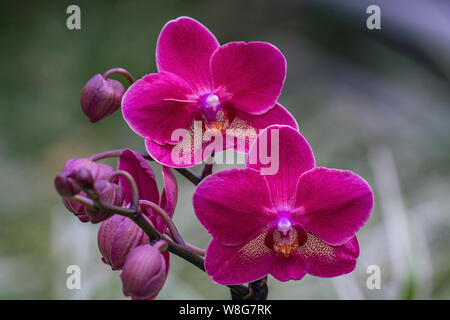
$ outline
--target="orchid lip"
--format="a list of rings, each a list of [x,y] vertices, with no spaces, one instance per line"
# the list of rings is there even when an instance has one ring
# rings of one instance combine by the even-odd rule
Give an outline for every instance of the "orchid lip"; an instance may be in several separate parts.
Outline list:
[[[267,235],[265,242],[266,246],[271,249],[285,258],[289,258],[299,247],[303,246],[307,239],[307,235],[304,229],[300,225],[293,223],[290,217],[289,211],[283,210],[278,212],[279,216],[275,223],[271,228]]]

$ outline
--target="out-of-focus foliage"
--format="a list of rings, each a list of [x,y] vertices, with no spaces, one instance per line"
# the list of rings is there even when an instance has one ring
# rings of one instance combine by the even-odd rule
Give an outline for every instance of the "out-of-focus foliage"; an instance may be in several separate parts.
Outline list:
[[[128,147],[143,150],[143,141],[130,130],[118,113],[92,126],[78,106],[81,87],[93,74],[103,72],[112,67],[124,67],[137,77],[156,71],[154,50],[159,31],[167,21],[181,15],[194,17],[210,28],[222,43],[236,40],[273,42],[285,55],[288,62],[288,76],[280,101],[298,120],[301,132],[311,143],[319,165],[353,170],[368,180],[375,194],[375,206],[371,220],[359,233],[361,255],[356,270],[351,274],[331,280],[307,276],[299,282],[280,283],[269,278],[270,299],[394,298],[450,298],[450,181],[450,89],[450,4],[446,0],[388,1],[341,0],[281,1],[76,1],[81,8],[81,30],[70,31],[66,27],[68,1],[24,1],[3,3],[0,12],[1,69],[0,86],[0,298],[91,298],[123,298],[118,272],[113,272],[101,262],[96,242],[97,226],[80,223],[65,210],[53,187],[53,178],[67,159],[106,150]],[[173,257],[169,279],[158,298],[229,298],[229,291],[210,282],[207,276],[177,257]],[[191,202],[194,187],[177,174],[181,190],[175,219],[183,236],[193,244],[206,247],[210,238],[195,219]],[[366,27],[366,8],[370,3],[381,6],[382,29],[370,31]],[[73,264],[80,265],[82,273],[82,290],[66,289],[66,267]],[[368,290],[366,285],[368,265],[380,265],[382,275],[381,290]],[[159,167],[153,166],[160,178]]]

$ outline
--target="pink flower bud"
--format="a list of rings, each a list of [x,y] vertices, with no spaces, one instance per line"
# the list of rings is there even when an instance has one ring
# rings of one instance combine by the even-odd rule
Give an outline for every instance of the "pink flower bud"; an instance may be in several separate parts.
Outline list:
[[[115,170],[110,166],[102,163],[98,163],[85,158],[75,158],[67,161],[62,172],[55,179],[55,186],[60,194],[64,197],[70,197],[76,194],[83,196],[87,195],[79,190],[78,186],[73,186],[73,192],[69,188],[68,183],[74,183],[74,180],[78,172],[83,168],[89,171],[94,181],[101,179],[105,179]],[[63,202],[67,209],[74,214],[83,222],[88,222],[90,219],[86,212],[85,208],[79,203],[66,198],[64,198]],[[72,193],[76,191],[78,191],[73,194]]]
[[[96,74],[90,79],[82,89],[80,101],[83,113],[94,123],[112,114],[120,108],[122,97],[125,91],[124,86],[118,80],[105,79],[101,74]]]
[[[149,243],[149,239],[145,232],[130,219],[120,215],[115,215],[108,219],[101,224],[98,234],[98,238],[97,238],[99,249],[103,257],[102,261],[111,266],[114,271],[122,268],[129,253],[134,248]]]
[[[86,168],[82,167],[83,168],[80,168],[75,177],[79,185],[86,188],[92,188],[93,184],[94,184],[94,180],[90,171]]]
[[[63,197],[71,197],[79,193],[81,190],[77,184],[73,181],[74,172],[71,170],[64,170],[64,171],[57,175],[54,182],[55,183],[55,187],[58,193]]]
[[[99,195],[99,201],[104,204],[108,204],[118,206],[122,206],[124,199],[124,194],[122,188],[118,185],[103,179],[95,181],[93,188],[95,192]],[[86,213],[92,223],[97,223],[106,220],[113,215],[110,213],[99,210],[86,209]]]
[[[144,245],[134,248],[129,254],[123,267],[123,270],[120,276],[123,284],[123,292],[125,296],[131,296],[132,298],[137,300],[152,299],[157,295],[164,285],[166,278],[166,262],[160,250],[164,248],[168,244],[163,240],[158,242],[154,245]]]

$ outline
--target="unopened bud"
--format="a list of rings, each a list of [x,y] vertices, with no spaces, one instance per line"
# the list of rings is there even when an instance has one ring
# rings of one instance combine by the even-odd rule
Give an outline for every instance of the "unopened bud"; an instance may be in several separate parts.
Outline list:
[[[86,210],[83,205],[78,202],[65,198],[67,197],[71,197],[77,194],[81,196],[87,196],[81,190],[75,182],[79,171],[85,169],[89,172],[93,179],[93,180],[106,179],[114,170],[111,166],[102,163],[98,163],[85,158],[75,158],[67,161],[62,172],[55,178],[55,186],[59,194],[64,197],[63,202],[67,209],[79,218],[80,221],[85,222],[90,222],[90,217],[86,214]],[[88,174],[82,173],[79,178]]]
[[[112,114],[120,108],[122,97],[125,91],[125,88],[120,81],[109,79],[105,79],[101,74],[96,74],[90,79],[82,89],[80,101],[83,113],[94,123]]]
[[[166,278],[166,261],[160,250],[164,248],[167,244],[164,240],[162,240],[153,245],[144,245],[134,248],[129,254],[123,267],[123,270],[120,276],[123,284],[123,292],[125,296],[130,296],[135,300],[151,299],[155,298],[164,285]]]
[[[76,180],[79,184],[81,186],[85,188],[92,188],[94,183],[94,179],[91,173],[91,171],[84,167],[83,167],[81,168],[80,168],[76,175]]]
[[[79,187],[73,180],[74,172],[70,170],[64,170],[64,171],[57,175],[54,181],[57,192],[63,197],[72,197],[79,193],[81,191]]]
[[[96,180],[93,187],[95,192],[97,193],[99,197],[98,200],[103,204],[108,204],[118,206],[122,206],[124,199],[124,194],[122,188],[118,185],[114,183],[110,182],[106,180]],[[86,213],[89,217],[90,221],[94,224],[105,220],[113,215],[110,213],[99,210],[93,210],[87,209]]]
[[[122,268],[130,251],[135,247],[149,243],[149,239],[145,232],[134,222],[127,217],[116,214],[102,223],[99,229],[97,241],[99,249],[102,255],[102,261],[110,265],[113,270],[117,270]]]
[[[110,182],[106,180],[97,180],[94,184],[94,189],[99,196],[99,201],[106,204],[110,204],[118,206],[122,205],[124,198],[123,190],[120,186],[114,183]]]

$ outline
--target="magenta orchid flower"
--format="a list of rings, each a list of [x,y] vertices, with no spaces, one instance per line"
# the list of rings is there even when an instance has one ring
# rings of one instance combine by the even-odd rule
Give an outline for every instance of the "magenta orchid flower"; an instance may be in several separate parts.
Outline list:
[[[197,21],[186,16],[166,23],[157,42],[156,57],[158,73],[146,75],[129,87],[122,100],[123,117],[135,132],[146,139],[146,149],[156,161],[171,167],[185,167],[194,166],[202,161],[212,153],[233,147],[247,153],[251,141],[256,138],[257,131],[273,124],[283,124],[297,128],[297,122],[286,109],[277,103],[286,76],[286,61],[281,52],[271,44],[263,42],[231,42],[221,46],[213,34],[204,26]],[[184,145],[181,151],[174,152],[186,153],[188,161],[180,163],[173,160],[172,153],[176,145]],[[217,137],[221,138],[223,143],[205,151]],[[199,138],[196,130],[196,123],[200,124],[201,136],[204,132],[210,139]],[[237,147],[239,138],[245,142],[244,150]],[[179,136],[172,134],[178,129],[184,129],[183,134]],[[243,129],[255,133],[242,136]]]
[[[349,171],[316,167],[313,153],[308,143],[299,132],[288,126],[271,126],[264,130],[250,147],[249,158],[256,157],[256,164],[247,163],[247,168],[221,171],[210,176],[200,183],[193,197],[194,208],[197,217],[213,238],[207,249],[205,261],[206,272],[217,283],[230,285],[251,282],[270,274],[280,281],[299,280],[306,274],[322,277],[332,277],[351,272],[355,268],[359,250],[358,242],[355,235],[368,219],[373,206],[373,196],[369,185],[359,176]],[[279,136],[279,171],[273,175],[263,175],[259,172],[263,167],[257,156],[258,140],[273,134],[277,129]]]
[[[119,160],[118,169],[128,172],[133,178],[137,184],[140,200],[146,200],[158,204],[172,217],[176,206],[178,189],[174,175],[168,167],[162,167],[164,188],[160,197],[155,176],[152,169],[146,160],[139,154],[133,151],[127,149],[121,152]],[[98,235],[98,246],[103,257],[102,260],[111,266],[113,270],[121,269],[124,265],[131,250],[139,246],[150,243],[148,237],[143,230],[130,219],[120,215],[116,215],[103,222],[100,227]],[[166,225],[162,218],[147,207],[142,206],[142,211],[144,215],[149,221],[160,233],[164,233],[166,229]],[[125,206],[130,204],[132,197],[132,192],[129,183],[125,178],[121,176],[120,181],[124,194],[124,202]],[[169,252],[167,251],[161,254],[165,257],[165,268],[166,276],[169,269]]]

